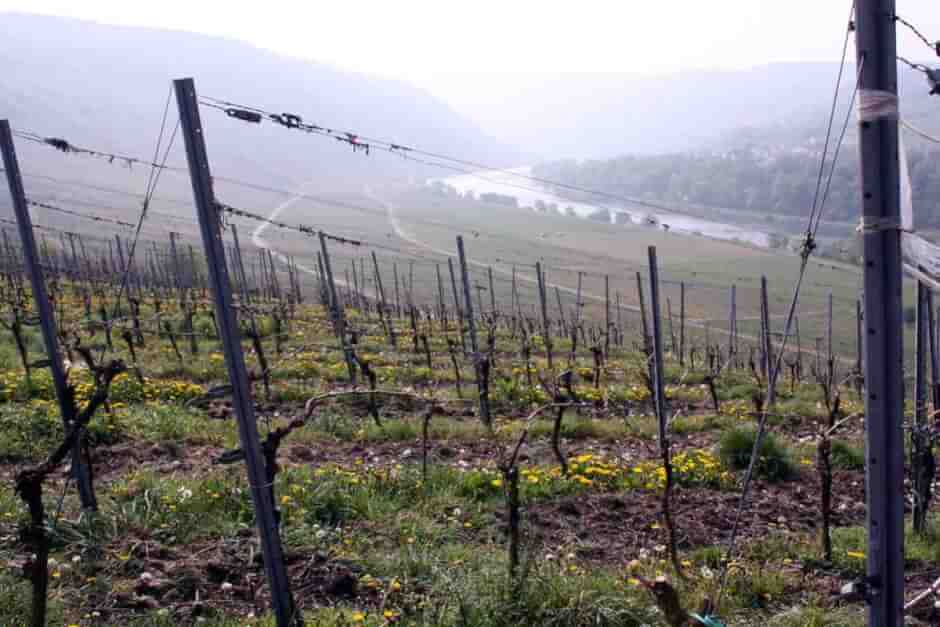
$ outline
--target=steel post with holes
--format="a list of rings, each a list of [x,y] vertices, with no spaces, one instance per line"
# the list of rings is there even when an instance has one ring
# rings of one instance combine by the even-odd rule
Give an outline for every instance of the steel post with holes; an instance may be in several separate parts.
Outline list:
[[[760,298],[761,318],[761,337],[762,371],[766,374],[767,390],[766,405],[769,410],[775,406],[776,391],[775,384],[776,380],[775,365],[773,354],[772,327],[769,313],[768,286],[766,276],[761,276],[761,294]]]
[[[827,319],[827,366],[831,369],[834,364],[833,341],[833,295],[831,291],[828,296]]]
[[[902,274],[901,263],[899,141],[898,116],[895,112],[859,120],[860,176],[863,220],[874,227],[863,230],[865,339],[866,488],[868,541],[867,573],[869,589],[868,624],[873,627],[892,627],[903,624],[904,581],[903,536],[904,507],[903,376]],[[895,0],[856,0],[856,44],[860,105],[873,96],[890,102],[897,94]]]
[[[559,321],[562,333],[564,337],[570,337],[570,334],[565,316],[564,308],[562,302],[561,293],[559,287],[555,285],[555,292],[558,311]]]
[[[481,361],[483,357],[479,350],[475,320],[472,305],[469,274],[462,235],[456,237],[457,242],[459,261],[461,271],[464,294],[465,315],[467,321],[473,355],[473,360],[478,387],[479,397],[480,416],[485,425],[490,426],[491,420],[488,396],[486,392],[486,384],[483,379],[484,374]]]
[[[371,252],[374,267],[376,286],[379,296],[380,319],[385,324],[390,344],[393,348],[397,348],[397,341],[395,333],[394,323],[391,319],[388,306],[386,299],[378,262],[375,252]]]
[[[643,285],[642,281],[642,277],[639,271],[636,271],[636,278],[637,292],[641,321],[641,325],[643,345],[643,351],[646,358],[648,367],[650,367],[649,360],[652,353],[652,344],[647,317],[647,312],[645,304]]]
[[[545,346],[548,369],[553,371],[553,362],[551,332],[547,309],[546,288],[544,273],[540,262],[536,262],[536,269],[539,294],[539,302],[543,333],[543,341]]]
[[[616,318],[617,338],[617,345],[622,348],[623,346],[623,336],[622,313],[621,294],[618,290],[616,294],[616,310],[617,314]]]
[[[577,277],[577,287],[575,307],[575,325],[577,326],[581,323],[583,307],[582,296],[582,284],[583,272],[579,271]]]
[[[940,410],[940,354],[938,354],[935,314],[934,306],[933,291],[928,289],[926,295],[927,319],[927,330],[929,350],[929,356],[931,367],[930,390],[930,396],[934,414]]]
[[[234,244],[233,249],[234,255],[234,260],[236,264],[236,281],[239,285],[244,305],[251,304],[250,293],[244,266],[236,225],[232,223],[228,226],[231,230]]]
[[[913,499],[912,518],[914,532],[923,534],[926,530],[927,517],[930,501],[920,497],[930,494],[934,472],[925,473],[926,455],[932,455],[928,441],[924,436],[927,425],[928,396],[927,391],[927,371],[929,319],[928,288],[923,282],[917,281],[917,299],[915,337],[914,423],[912,428],[911,447],[911,467]]]
[[[54,310],[48,298],[42,267],[38,260],[34,234],[14,146],[11,129],[8,120],[0,120],[0,147],[19,233],[25,263],[33,292],[33,296],[40,319],[41,330],[48,358],[55,391],[65,429],[68,429],[75,417],[74,412],[75,408],[69,390],[57,340],[57,329]],[[97,504],[89,469],[82,454],[81,439],[75,443],[71,453],[71,473],[77,484],[82,509],[97,510]]]
[[[731,290],[729,316],[729,337],[728,358],[730,363],[733,355],[735,358],[737,354],[737,326],[736,303],[736,285],[732,283]]]
[[[451,282],[456,314],[457,315],[458,329],[461,341],[462,350],[466,353],[466,345],[465,316],[465,310],[462,306],[457,286],[453,264],[453,259],[448,257],[448,266]]]
[[[395,304],[396,318],[401,320],[402,314],[399,277],[397,267],[397,263],[393,262],[393,276],[394,286]]]
[[[856,388],[860,395],[863,387],[861,383],[863,379],[863,314],[861,300],[857,298],[856,303],[856,363],[855,367],[856,371],[855,375],[857,379],[856,384]]]
[[[654,400],[658,423],[658,433],[661,447],[667,441],[667,427],[664,391],[664,369],[662,345],[662,328],[656,248],[652,246],[648,248],[650,280],[650,302],[652,322],[652,345],[653,361],[652,365]]]
[[[125,261],[122,242],[121,243],[120,235],[116,234],[115,236],[117,253],[119,268],[120,272],[124,273],[128,271]]]
[[[214,194],[194,83],[191,78],[174,81],[182,131],[184,137],[191,180],[207,262],[223,349],[230,379],[242,450],[244,452],[266,573],[272,597],[273,608],[279,627],[296,627],[303,624],[303,617],[294,604],[284,560],[271,492],[266,488],[267,474],[259,440],[252,396],[240,340],[240,332],[234,311],[217,206]]]
[[[359,284],[359,279],[355,261],[354,258],[351,263],[352,268],[353,288],[353,305],[360,313],[363,312],[363,306]],[[291,267],[288,265],[289,272],[291,272]],[[293,280],[291,277],[291,284],[293,287]]]
[[[604,349],[604,357],[606,360],[609,356],[611,326],[612,324],[611,318],[610,301],[609,275],[605,274],[604,279],[605,307],[605,326]]]
[[[266,250],[273,294],[274,299],[278,301],[282,300],[282,294],[278,279],[276,266],[272,251],[269,247]]]
[[[488,280],[490,295],[491,316],[495,316],[497,310],[495,290],[494,284],[493,271],[491,265],[488,269]]]
[[[685,367],[686,336],[685,330],[686,324],[686,291],[685,282],[680,282],[680,309],[679,354],[679,360],[680,366]]]
[[[326,243],[326,236],[322,231],[318,233],[324,267],[326,273],[329,292],[331,312],[335,327],[336,334],[342,346],[351,384],[356,384],[357,378],[357,372],[347,336],[344,304],[339,298],[335,283],[330,256]]]
[[[447,329],[446,324],[446,307],[443,284],[440,269],[440,264],[436,264],[435,267],[438,289],[438,314],[440,318],[439,322],[443,331],[446,333]]]
[[[172,267],[174,276],[174,282],[179,294],[180,301],[182,301],[184,297],[183,283],[181,273],[181,269],[176,241],[178,234],[174,232],[170,232],[169,235]]]

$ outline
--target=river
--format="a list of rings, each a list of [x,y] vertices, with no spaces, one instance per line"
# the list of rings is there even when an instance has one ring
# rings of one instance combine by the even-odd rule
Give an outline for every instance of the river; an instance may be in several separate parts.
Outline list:
[[[476,196],[486,193],[493,193],[515,197],[521,207],[535,208],[537,202],[555,206],[564,213],[570,210],[580,217],[585,218],[604,210],[609,210],[609,220],[613,225],[628,219],[632,224],[654,226],[676,232],[713,238],[722,240],[739,241],[762,247],[770,247],[773,238],[766,232],[688,215],[655,210],[644,207],[620,207],[607,202],[600,205],[577,202],[558,196],[547,190],[540,191],[537,183],[522,177],[531,175],[531,167],[526,166],[505,171],[485,171],[429,180],[429,184],[442,183],[451,187],[463,195],[471,192]]]

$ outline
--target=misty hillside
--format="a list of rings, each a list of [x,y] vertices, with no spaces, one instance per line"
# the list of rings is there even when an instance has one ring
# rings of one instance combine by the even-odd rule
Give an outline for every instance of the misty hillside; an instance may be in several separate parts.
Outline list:
[[[0,114],[18,128],[65,138],[75,144],[135,155],[151,155],[172,78],[194,77],[200,94],[298,114],[307,121],[441,152],[457,151],[468,158],[506,165],[512,154],[429,93],[403,83],[342,71],[327,66],[282,56],[235,41],[190,33],[110,26],[75,20],[19,14],[0,14],[0,63],[5,68],[0,80]],[[203,110],[212,164],[215,172],[283,185],[314,179],[325,189],[361,185],[363,180],[421,174],[419,167],[388,154],[353,154],[348,146],[266,125],[258,127],[227,119],[220,111]],[[180,142],[169,162],[184,163]],[[175,99],[171,104],[171,125],[175,120]],[[36,151],[35,160],[42,160],[45,153]]]
[[[625,196],[686,206],[744,210],[771,220],[782,215],[800,217],[808,215],[813,205],[837,65],[788,65],[763,68],[762,75],[778,77],[763,92],[753,89],[753,73],[728,74],[727,95],[713,95],[690,109],[691,114],[676,124],[686,123],[702,110],[710,110],[727,101],[727,112],[712,111],[712,123],[703,123],[673,148],[665,140],[658,151],[638,150],[635,144],[622,149],[619,155],[602,158],[549,160],[535,167],[537,175],[568,184]],[[826,218],[850,223],[858,218],[859,173],[856,155],[857,125],[854,112],[849,110],[854,83],[855,67],[846,67],[831,139],[834,144],[848,115],[844,145],[826,197]],[[922,227],[940,227],[940,152],[936,144],[909,130],[902,131],[911,174],[916,223]],[[932,97],[922,75],[900,67],[899,78],[903,119],[925,133],[940,134],[940,98]],[[738,93],[744,93],[753,105],[734,117]],[[788,84],[793,94],[783,95],[777,89]],[[573,195],[582,200],[590,197]]]
[[[487,131],[547,159],[580,158],[602,159],[627,154],[655,154],[697,150],[725,140],[738,129],[774,127],[796,136],[809,126],[825,124],[838,65],[834,63],[797,63],[763,66],[741,71],[693,71],[653,77],[618,74],[507,75],[499,80],[505,91],[512,85],[513,98],[507,100],[502,92],[474,106],[479,117],[488,119]],[[908,96],[904,108],[914,119],[922,118],[928,104],[923,76],[903,69],[900,73],[902,95]],[[854,67],[848,66],[842,81],[845,87],[854,83]]]

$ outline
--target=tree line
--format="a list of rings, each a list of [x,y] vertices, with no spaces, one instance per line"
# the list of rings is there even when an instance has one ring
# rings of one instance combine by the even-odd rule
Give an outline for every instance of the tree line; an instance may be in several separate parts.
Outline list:
[[[566,160],[542,163],[533,168],[533,175],[566,184],[644,200],[745,210],[772,215],[808,216],[813,204],[820,159],[819,150],[805,147],[775,151],[765,148],[741,148],[723,152],[670,154],[650,156],[630,155],[608,160]],[[908,150],[916,223],[920,227],[940,227],[940,149],[917,146]],[[854,147],[844,147],[842,157],[836,167],[826,203],[826,220],[856,221],[859,211],[859,194],[858,167],[855,159],[850,157]],[[598,200],[593,195],[573,193],[566,189],[556,189],[557,193],[588,202]]]

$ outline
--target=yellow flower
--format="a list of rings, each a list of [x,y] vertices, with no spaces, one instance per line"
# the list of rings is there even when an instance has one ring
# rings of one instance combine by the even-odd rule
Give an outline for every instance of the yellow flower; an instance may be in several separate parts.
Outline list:
[[[494,487],[501,487],[503,483],[502,480],[497,478],[492,480],[491,483]]]
[[[366,617],[364,613],[358,611],[353,613],[352,618],[353,622],[364,622],[365,618]]]
[[[847,556],[854,559],[865,559],[865,556],[866,557],[864,552],[848,551],[847,552]]]

